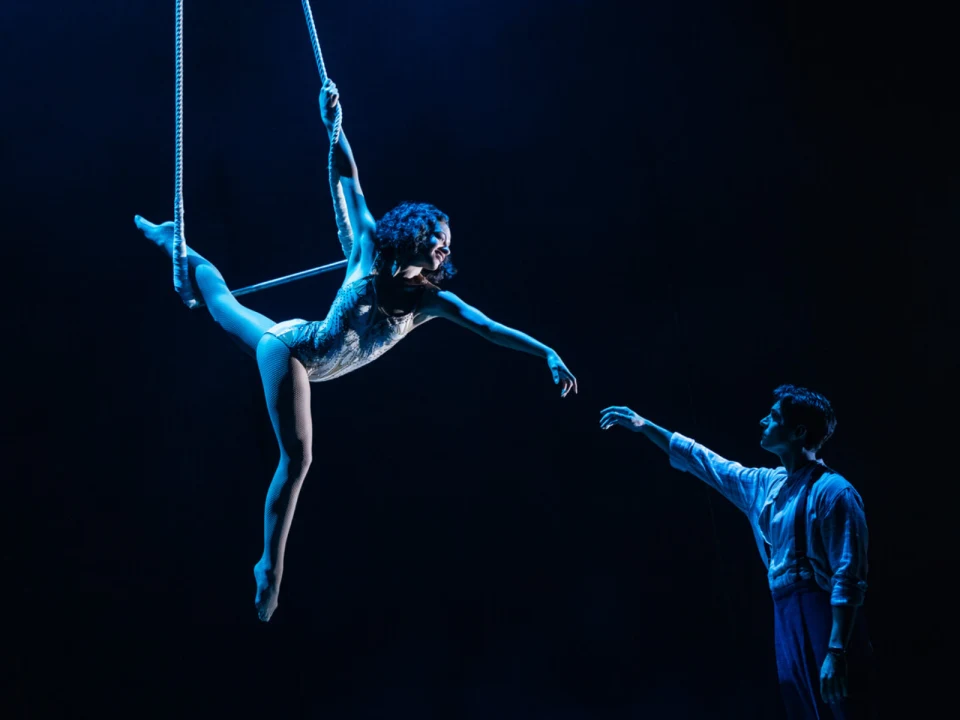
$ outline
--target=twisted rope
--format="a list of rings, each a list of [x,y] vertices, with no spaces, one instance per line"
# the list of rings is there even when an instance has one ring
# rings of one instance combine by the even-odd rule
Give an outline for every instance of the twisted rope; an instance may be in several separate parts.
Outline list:
[[[328,79],[322,56],[315,25],[309,0],[302,0],[302,5],[304,10],[309,32],[317,66],[322,84]]]
[[[190,280],[184,229],[183,166],[183,0],[176,0],[175,35],[175,165],[174,234],[172,251],[174,288],[188,308],[201,307],[205,304],[196,299]],[[330,152],[328,160],[328,167],[339,237],[345,256],[349,259],[352,247],[353,235],[348,216],[346,202],[333,160],[335,147],[341,136],[342,120],[342,109],[338,102],[333,128],[330,133]],[[348,263],[344,260],[243,288],[231,292],[235,297],[343,268]],[[322,84],[328,80],[312,14],[308,0],[302,0],[318,70]]]
[[[175,35],[175,187],[174,210],[174,234],[172,250],[174,288],[185,304],[191,308],[197,305],[189,279],[187,255],[187,249],[184,236],[183,164],[183,0],[176,0]]]
[[[336,107],[333,127],[330,132],[330,148],[328,158],[328,172],[338,231],[338,237],[345,257],[349,258],[352,250],[353,240],[353,231],[350,225],[346,201],[340,182],[340,177],[336,169],[334,159],[335,148],[340,139],[342,128],[342,107],[339,101]],[[326,83],[328,78],[320,47],[315,24],[309,0],[301,0],[318,71],[322,85]]]

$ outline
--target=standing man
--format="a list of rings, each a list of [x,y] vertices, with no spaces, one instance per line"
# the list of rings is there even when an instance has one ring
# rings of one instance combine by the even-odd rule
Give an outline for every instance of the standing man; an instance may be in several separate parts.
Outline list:
[[[817,458],[817,453],[833,432],[837,421],[830,403],[823,395],[804,388],[784,384],[774,391],[775,401],[762,423],[761,447],[780,457],[781,468],[749,468],[725,459],[683,435],[667,431],[625,407],[610,407],[602,412],[601,427],[604,431],[619,424],[643,435],[669,455],[671,466],[695,475],[722,494],[747,515],[768,574],[775,610],[775,639],[779,682],[790,720],[833,718],[843,720],[875,717],[869,684],[871,650],[862,613],[858,613],[866,592],[868,534],[862,500],[851,484]]]

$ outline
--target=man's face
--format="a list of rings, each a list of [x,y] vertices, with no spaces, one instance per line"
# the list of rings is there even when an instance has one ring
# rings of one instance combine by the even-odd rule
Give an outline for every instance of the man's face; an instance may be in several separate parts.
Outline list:
[[[781,404],[779,399],[771,408],[767,416],[759,422],[763,431],[760,442],[761,447],[770,452],[778,454],[789,449],[799,441],[805,433],[805,428],[800,427],[792,428],[785,427],[781,411]]]

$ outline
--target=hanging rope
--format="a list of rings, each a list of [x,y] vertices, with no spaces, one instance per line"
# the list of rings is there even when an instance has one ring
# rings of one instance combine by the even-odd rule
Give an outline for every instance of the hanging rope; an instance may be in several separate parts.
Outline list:
[[[302,0],[302,5],[304,10],[305,16],[317,66],[321,81],[321,83],[325,83],[328,78],[322,56],[311,7],[308,0]]]
[[[353,234],[349,219],[346,202],[334,160],[335,147],[339,141],[342,127],[342,108],[339,101],[335,108],[335,117],[333,127],[330,132],[330,149],[328,159],[328,172],[338,231],[338,237],[345,257],[349,258],[352,250],[353,240]],[[322,85],[326,83],[328,79],[309,0],[301,0],[318,71]]]
[[[183,0],[176,0],[175,35],[175,187],[174,210],[174,234],[172,252],[174,289],[188,307],[196,307],[198,303],[194,297],[188,272],[187,249],[184,234],[183,167]]]
[[[203,307],[203,302],[196,299],[189,278],[187,248],[184,233],[183,157],[183,0],[176,0],[175,35],[175,168],[174,235],[172,252],[174,289],[189,308]],[[334,126],[330,133],[330,151],[328,159],[329,177],[340,243],[346,258],[350,257],[353,241],[353,235],[349,220],[346,201],[334,162],[335,147],[340,138],[342,123],[342,109],[338,102],[335,111]],[[348,260],[342,260],[230,292],[235,296],[244,295],[346,267]],[[328,81],[310,5],[307,0],[302,0],[311,42],[322,84]]]

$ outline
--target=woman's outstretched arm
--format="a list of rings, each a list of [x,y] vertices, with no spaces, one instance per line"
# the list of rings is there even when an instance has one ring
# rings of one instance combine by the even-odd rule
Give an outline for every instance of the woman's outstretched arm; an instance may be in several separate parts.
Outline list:
[[[349,260],[352,266],[359,259],[364,246],[372,248],[376,223],[368,208],[360,186],[358,169],[349,143],[341,127],[338,140],[333,149],[333,169],[339,179],[354,240]],[[329,135],[333,130],[339,102],[339,93],[335,84],[328,79],[321,90],[320,99],[321,117]]]
[[[449,291],[426,293],[421,308],[427,315],[445,318],[471,330],[487,340],[507,348],[528,353],[546,360],[555,384],[561,385],[561,396],[564,397],[571,391],[578,393],[577,380],[554,350],[526,334],[495,321],[485,315],[479,310],[471,306]]]

